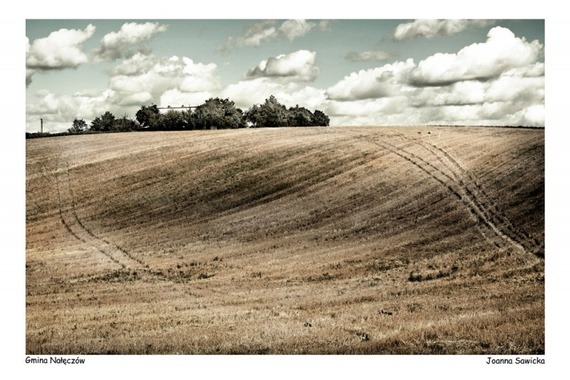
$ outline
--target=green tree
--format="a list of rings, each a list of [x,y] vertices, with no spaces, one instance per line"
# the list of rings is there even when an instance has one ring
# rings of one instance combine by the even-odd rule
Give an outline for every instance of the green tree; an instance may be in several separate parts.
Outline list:
[[[79,119],[75,118],[72,124],[72,127],[68,129],[69,134],[70,133],[80,133],[84,132],[88,129],[88,125],[87,124],[83,119]]]
[[[196,129],[216,129],[239,128],[245,127],[245,122],[242,110],[236,107],[234,102],[228,99],[210,98],[203,104],[197,107],[193,113],[192,119],[193,121],[192,126]]]
[[[124,132],[133,131],[137,129],[138,129],[138,127],[135,121],[126,117],[127,116],[122,116],[124,117],[115,120],[112,130],[115,131]]]
[[[115,120],[115,116],[111,112],[107,111],[102,115],[94,119],[91,124],[90,130],[100,132],[108,132],[114,130]]]
[[[258,105],[253,105],[250,109],[245,112],[244,117],[244,118],[246,122],[251,124],[251,126],[256,127],[260,125],[261,123],[261,117],[260,106]]]
[[[301,127],[304,126],[309,126],[313,125],[313,119],[314,115],[307,108],[297,106],[289,108],[288,113],[288,126],[297,126]]]
[[[329,126],[330,120],[330,118],[323,112],[319,110],[315,110],[313,115],[312,124],[312,125],[317,126]]]
[[[246,115],[246,120],[252,123],[254,127],[281,127],[289,125],[289,114],[285,106],[279,103],[277,99],[272,95],[267,100],[266,98],[265,103],[259,106],[253,106]]]
[[[153,127],[152,123],[157,121],[157,117],[160,113],[157,105],[154,104],[150,106],[142,106],[140,110],[135,114],[136,119],[140,124],[142,126],[146,128]]]
[[[101,117],[99,116],[92,120],[92,121],[90,125],[90,131],[93,131],[98,132],[102,130],[102,124]]]
[[[182,111],[181,114],[183,122],[184,128],[185,129],[197,129],[195,125],[194,114],[191,109],[187,109],[189,110]]]
[[[163,114],[159,114],[157,120],[159,124],[153,128],[161,130],[178,130],[185,129],[186,123],[184,116],[181,112],[175,111],[170,109],[167,113]]]

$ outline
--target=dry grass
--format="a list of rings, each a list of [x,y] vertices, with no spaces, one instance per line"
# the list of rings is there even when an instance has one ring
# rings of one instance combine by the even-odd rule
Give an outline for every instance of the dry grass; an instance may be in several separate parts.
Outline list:
[[[414,128],[318,128],[72,136],[27,141],[27,170],[26,353],[77,354],[97,353],[130,354],[519,354],[544,353],[544,130],[519,129],[418,127]]]

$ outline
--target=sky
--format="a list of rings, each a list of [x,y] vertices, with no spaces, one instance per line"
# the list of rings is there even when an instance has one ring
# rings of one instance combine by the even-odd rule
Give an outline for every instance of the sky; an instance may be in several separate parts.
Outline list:
[[[68,129],[75,118],[89,122],[106,111],[133,118],[140,106],[154,104],[161,106],[199,105],[211,97],[230,98],[243,111],[273,95],[283,104],[289,107],[297,105],[326,112],[333,126],[435,124],[545,126],[544,55],[544,20],[438,19],[353,19],[349,20],[275,19],[96,20],[78,20],[26,19],[26,132],[39,131],[40,119],[44,119],[44,131],[56,132]]]

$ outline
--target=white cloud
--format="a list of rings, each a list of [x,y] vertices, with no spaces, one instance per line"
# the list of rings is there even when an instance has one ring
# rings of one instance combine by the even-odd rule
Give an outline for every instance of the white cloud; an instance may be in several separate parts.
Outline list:
[[[361,71],[348,75],[327,90],[327,94],[330,99],[345,101],[396,96],[406,90],[406,84],[407,78],[410,73],[416,66],[411,58],[404,62],[396,62],[392,64],[387,64],[381,67]]]
[[[118,32],[112,32],[105,35],[101,40],[100,46],[95,52],[98,59],[108,59],[113,60],[130,55],[133,46],[150,39],[156,34],[167,30],[167,26],[156,23],[147,22],[143,24],[133,22],[123,24]]]
[[[144,93],[144,103],[154,102],[160,104],[164,101],[177,103],[181,99],[185,99],[185,104],[195,104],[189,102],[198,99],[211,97],[220,87],[219,79],[216,74],[217,66],[212,63],[208,64],[196,63],[191,59],[187,57],[180,58],[176,56],[168,58],[159,58],[139,53],[126,60],[114,69],[110,81],[110,88],[118,94],[131,99],[137,99],[136,94]]]
[[[283,85],[267,79],[268,78],[255,78],[257,79],[241,81],[237,83],[228,85],[227,87],[223,89],[221,93],[223,98],[228,98],[234,101],[238,107],[247,108],[251,107],[252,105],[261,103],[272,94],[274,95],[283,89]]]
[[[218,79],[216,75],[217,65],[213,63],[205,64],[193,62],[190,58],[184,57],[182,59],[184,66],[182,71],[184,75],[182,83],[180,85],[180,90],[187,92],[204,92],[217,90],[220,86]]]
[[[494,27],[489,31],[486,42],[473,44],[462,49],[456,54],[438,53],[420,62],[411,79],[415,85],[438,86],[464,80],[471,80],[475,79],[484,80],[498,76],[502,73],[512,69],[534,64],[540,56],[543,46],[537,41],[528,42],[523,38],[518,38],[508,29],[501,27]]]
[[[209,98],[213,97],[212,93],[208,92],[184,92],[176,88],[174,89],[170,89],[164,92],[160,97],[159,104],[166,106],[182,106],[199,105],[204,103]]]
[[[517,38],[507,29],[497,27],[490,30],[486,42],[467,46],[455,54],[436,54],[417,64],[410,59],[404,62],[396,62],[375,68],[352,73],[327,89],[327,109],[333,125],[377,124],[382,125],[407,124],[517,125],[544,126],[544,63],[539,61],[542,55],[542,46],[537,41],[529,42],[522,38]]]
[[[83,49],[82,44],[87,40],[92,37],[96,29],[93,25],[89,24],[84,30],[72,29],[61,29],[51,33],[48,37],[36,39],[30,44],[28,39],[26,51],[27,52],[26,65],[28,70],[27,77],[31,82],[31,76],[35,71],[44,70],[60,70],[70,68],[75,68],[84,63],[88,62],[88,58]]]
[[[289,107],[297,105],[303,106],[310,109],[322,108],[326,101],[325,91],[323,90],[308,86],[300,86],[296,83],[292,82],[286,83],[281,83],[265,78],[254,78],[256,79],[242,81],[228,86],[221,92],[221,97],[233,100],[237,106],[246,109],[250,108],[253,104],[261,104],[268,98],[273,95],[283,104]]]
[[[286,87],[276,93],[275,95],[279,102],[289,107],[293,107],[297,105],[307,108],[311,110],[318,109],[322,109],[327,106],[326,96],[324,90],[308,86],[300,88]]]
[[[439,124],[472,125],[496,125],[529,126],[544,125],[544,117],[540,115],[540,110],[543,109],[541,105],[522,105],[510,102],[495,102],[493,103],[484,103],[479,105],[453,106],[438,107],[439,114],[437,119]],[[532,110],[536,110],[536,117],[532,119]]]
[[[36,92],[37,101],[27,104],[27,131],[37,131],[37,124],[40,117],[46,122],[46,130],[58,132],[67,130],[75,117],[85,119],[88,123],[108,110],[118,117],[125,115],[133,118],[136,112],[141,106],[153,103],[168,105],[199,105],[219,91],[221,87],[216,72],[217,67],[214,63],[208,64],[196,63],[188,57],[181,57],[160,58],[149,55],[138,54],[125,60],[112,71],[108,89],[101,92],[79,92],[73,95],[58,95],[49,91]]]
[[[545,108],[543,104],[537,104],[527,107],[523,112],[523,121],[521,125],[545,125]]]
[[[236,37],[232,36],[228,37],[225,43],[218,48],[219,51],[228,51],[235,47],[257,47],[276,39],[287,39],[291,41],[307,34],[315,27],[322,31],[327,30],[329,23],[325,22],[316,23],[303,20],[285,20],[279,26],[275,20],[263,20],[252,25],[246,30],[244,35]]]
[[[271,57],[266,60],[261,61],[256,67],[248,72],[247,76],[250,78],[264,77],[277,78],[290,81],[312,81],[318,76],[319,70],[315,64],[316,58],[316,53],[306,50],[301,50],[288,54],[282,54],[275,57]]]
[[[477,81],[466,81],[455,83],[445,87],[425,87],[415,88],[411,91],[410,98],[410,104],[415,107],[438,106],[451,106],[477,104],[485,102],[486,95],[486,91],[488,84]]]
[[[150,104],[153,100],[153,96],[150,92],[146,91],[141,91],[143,92],[139,92],[128,94],[120,94],[120,96],[115,96],[112,98],[113,104],[121,106],[135,106],[139,108],[143,105]]]
[[[290,41],[292,41],[297,38],[302,36],[310,32],[310,30],[317,24],[307,22],[306,20],[288,20],[283,22],[278,31]]]
[[[384,61],[391,57],[391,54],[384,51],[366,51],[358,52],[350,51],[345,57],[347,60],[355,62],[372,61]]]
[[[331,125],[340,126],[379,125],[398,125],[415,124],[417,119],[414,115],[414,109],[409,107],[408,100],[406,96],[398,96],[389,98],[369,99],[357,100],[348,102],[340,101],[331,101],[325,106],[325,111],[331,120]]]
[[[470,27],[483,27],[495,23],[491,20],[473,20],[461,19],[457,20],[449,19],[442,20],[430,19],[420,19],[412,22],[398,25],[394,34],[394,39],[401,41],[420,37],[427,38],[431,38],[437,36],[446,36],[458,33]]]
[[[32,132],[38,131],[39,118],[44,119],[45,131],[56,132],[61,132],[70,128],[74,118],[84,119],[89,123],[91,120],[107,111],[120,112],[120,108],[114,107],[111,101],[114,95],[113,91],[107,90],[96,93],[77,93],[73,95],[60,95],[44,90],[37,93],[39,99],[37,102],[27,105],[26,114],[26,130]]]
[[[545,96],[545,92],[544,63],[538,63],[537,64],[528,66],[521,69],[514,69],[506,72],[495,80],[489,83],[487,90],[487,98],[491,101],[513,102],[513,101],[529,103],[527,102],[540,103],[544,102]],[[535,75],[541,71],[543,75]]]
[[[154,66],[155,62],[155,58],[151,55],[144,54],[139,52],[133,55],[132,57],[125,59],[117,66],[112,70],[112,75],[124,75],[129,76],[140,75],[150,70]]]
[[[395,97],[374,99],[369,99],[357,100],[349,102],[335,101],[330,102],[327,109],[335,116],[352,116],[354,117],[363,115],[386,114],[395,114],[405,111],[408,107],[408,103],[406,97],[400,96]]]

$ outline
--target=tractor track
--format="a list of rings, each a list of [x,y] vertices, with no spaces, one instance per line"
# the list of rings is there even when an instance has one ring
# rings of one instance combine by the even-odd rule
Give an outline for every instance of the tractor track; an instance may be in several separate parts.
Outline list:
[[[60,220],[69,234],[120,267],[119,272],[136,273],[136,276],[141,279],[148,279],[152,278],[168,282],[175,283],[179,280],[175,276],[153,268],[141,260],[133,256],[125,249],[98,236],[82,222],[77,213],[74,194],[71,185],[69,171],[69,162],[64,167],[59,166],[60,170],[56,171],[56,177],[59,207],[59,214]],[[80,276],[72,279],[72,282],[87,282],[95,278],[100,278],[102,275],[88,276]],[[186,295],[192,295],[189,289],[183,288],[179,290]]]
[[[376,145],[393,153],[421,170],[437,182],[464,204],[472,216],[477,220],[477,224],[483,236],[491,243],[497,247],[503,247],[506,243],[523,251],[544,258],[544,248],[540,243],[513,225],[504,214],[499,211],[477,182],[475,178],[448,153],[439,147],[401,135],[398,136],[408,143],[421,146],[435,158],[434,162],[429,162],[425,159],[403,148],[387,142],[370,141],[362,136],[351,134],[362,141]],[[435,162],[439,162],[438,166]]]
[[[67,165],[56,173],[60,220],[66,229],[73,237],[94,249],[114,263],[118,265],[123,269],[143,270],[145,267],[144,263],[130,255],[127,251],[99,237],[83,224],[77,214],[75,201],[73,191],[71,187],[69,175],[69,166]]]
[[[530,236],[522,230],[516,227],[498,207],[491,199],[480,185],[475,177],[468,171],[452,156],[448,152],[432,143],[422,140],[417,140],[417,143],[432,153],[452,174],[456,180],[459,186],[463,187],[470,198],[485,215],[487,219],[499,228],[505,234],[511,239],[521,245],[527,251],[533,252],[538,256],[544,257],[544,245]]]

